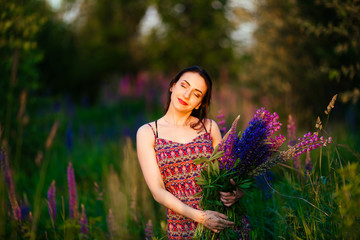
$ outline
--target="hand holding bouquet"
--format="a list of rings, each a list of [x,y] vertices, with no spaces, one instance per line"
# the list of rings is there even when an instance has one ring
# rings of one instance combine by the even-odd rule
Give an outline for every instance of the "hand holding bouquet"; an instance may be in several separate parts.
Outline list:
[[[236,187],[243,190],[249,188],[253,181],[254,177],[262,174],[278,164],[308,151],[310,151],[331,142],[331,138],[326,139],[318,136],[318,133],[306,133],[303,138],[299,138],[297,144],[281,151],[279,149],[285,141],[285,137],[281,135],[274,135],[280,128],[282,124],[278,121],[279,117],[276,113],[272,114],[263,108],[257,110],[253,118],[242,135],[237,133],[236,129],[239,115],[234,121],[230,129],[216,148],[209,159],[204,157],[195,160],[196,164],[204,164],[203,168],[196,182],[202,187],[200,206],[203,210],[211,210],[220,212],[226,214],[229,220],[235,222],[234,228],[229,228],[225,229],[219,233],[215,233],[199,224],[195,236],[196,239],[244,239],[248,238],[246,226],[246,219],[243,218],[246,212],[245,206],[238,202],[227,208],[220,200],[220,192],[233,192],[234,186],[230,183],[231,179],[236,183]]]

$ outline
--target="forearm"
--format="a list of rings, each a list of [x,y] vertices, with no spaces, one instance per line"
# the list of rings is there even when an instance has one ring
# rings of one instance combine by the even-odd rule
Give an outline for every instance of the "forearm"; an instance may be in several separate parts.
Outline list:
[[[203,215],[203,211],[193,208],[187,205],[180,200],[171,193],[165,189],[161,188],[156,191],[156,193],[153,193],[155,200],[164,206],[181,215],[191,219],[197,222],[202,222]]]

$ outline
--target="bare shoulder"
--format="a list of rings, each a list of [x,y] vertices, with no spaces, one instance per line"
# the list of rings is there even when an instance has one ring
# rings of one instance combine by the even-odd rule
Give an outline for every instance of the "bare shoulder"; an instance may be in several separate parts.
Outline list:
[[[154,123],[152,121],[151,123],[147,123],[143,125],[137,130],[137,134],[136,136],[137,140],[152,139],[154,139],[154,133],[152,127]]]
[[[205,122],[204,123],[207,130],[211,132],[219,130],[219,128],[216,122],[217,121],[215,121],[211,119],[205,119]]]
[[[205,124],[206,129],[208,129],[211,134],[211,136],[213,140],[213,145],[214,147],[220,143],[222,137],[218,126],[216,122],[217,121],[215,121],[211,119],[206,119]]]

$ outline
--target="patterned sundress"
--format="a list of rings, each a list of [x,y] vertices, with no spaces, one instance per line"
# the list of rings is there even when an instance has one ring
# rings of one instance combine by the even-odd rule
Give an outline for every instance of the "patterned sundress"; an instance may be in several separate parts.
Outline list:
[[[155,150],[157,162],[164,182],[165,188],[184,203],[196,209],[199,209],[199,204],[200,196],[193,196],[202,189],[196,183],[195,177],[199,176],[201,169],[201,165],[197,165],[193,163],[193,160],[200,157],[210,157],[213,151],[213,141],[211,135],[211,121],[209,133],[205,127],[205,133],[200,134],[188,143],[180,143],[158,137],[157,123],[155,120],[156,131],[154,131],[153,127],[149,124],[153,131],[155,136]],[[197,226],[197,222],[178,214],[167,208],[167,225],[168,239],[191,239],[193,236]]]

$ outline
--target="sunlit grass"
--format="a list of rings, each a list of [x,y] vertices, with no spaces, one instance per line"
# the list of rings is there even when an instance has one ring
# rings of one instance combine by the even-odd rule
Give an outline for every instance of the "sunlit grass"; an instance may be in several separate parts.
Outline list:
[[[142,105],[138,103],[129,104],[127,111],[124,107],[114,106],[108,109],[101,107],[93,109],[80,108],[70,117],[66,108],[55,114],[46,114],[37,129],[42,131],[36,137],[42,147],[33,150],[34,155],[20,158],[18,167],[14,167],[11,155],[9,159],[16,187],[17,199],[22,207],[27,197],[31,213],[27,219],[18,223],[13,219],[4,181],[0,179],[0,237],[7,239],[93,239],[144,239],[146,225],[151,219],[153,236],[162,239],[166,238],[166,210],[154,201],[144,181],[137,159],[134,144],[135,130],[146,121],[147,117],[139,113]],[[301,158],[301,168],[295,169],[290,161],[284,166],[277,167],[272,173],[272,179],[262,183],[256,190],[247,193],[244,197],[252,230],[250,234],[253,239],[319,239],[340,238],[355,239],[359,225],[359,205],[360,199],[358,190],[359,174],[354,174],[360,170],[356,165],[359,160],[360,135],[340,124],[329,125],[329,135],[333,136],[334,143],[310,153],[314,169],[305,174],[305,159]],[[88,237],[81,233],[80,224],[69,219],[69,198],[66,171],[69,162],[73,163],[78,197],[78,207],[84,204],[89,225]],[[56,183],[57,218],[53,225],[49,214],[46,196],[47,190],[54,179]],[[59,128],[50,148],[46,150],[45,144],[53,123],[58,119]],[[29,136],[24,128],[23,149],[28,152]],[[39,163],[34,163],[37,151],[43,151],[43,157]],[[35,120],[40,116],[30,116]]]

